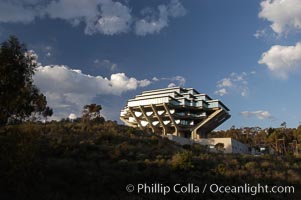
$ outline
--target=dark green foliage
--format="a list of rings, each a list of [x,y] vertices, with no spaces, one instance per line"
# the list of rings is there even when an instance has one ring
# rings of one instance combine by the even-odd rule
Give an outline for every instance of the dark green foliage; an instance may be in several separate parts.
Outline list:
[[[282,156],[268,155],[257,157],[249,155],[228,155],[221,153],[208,153],[206,148],[197,144],[183,147],[172,142],[155,135],[145,134],[136,129],[120,125],[115,122],[109,121],[99,124],[92,124],[87,126],[86,123],[64,122],[55,122],[44,124],[25,123],[13,126],[1,126],[0,131],[0,199],[76,199],[192,199],[265,199],[269,200],[276,199],[298,199],[301,189],[300,185],[301,179],[301,158],[290,156]],[[173,193],[166,196],[158,194],[146,194],[126,193],[125,186],[130,183],[134,184],[141,183],[160,183],[171,186],[176,183],[184,184],[191,183],[201,186],[205,184],[215,183],[221,185],[265,184],[272,185],[296,185],[295,194],[273,194],[252,196],[245,194],[212,194],[208,192],[204,194],[190,194],[182,195]]]
[[[53,114],[53,110],[47,106],[44,110],[43,112],[42,110],[42,115],[46,120],[47,122],[47,117],[51,117]]]
[[[104,119],[103,118],[102,116],[101,118],[100,112],[102,108],[102,106],[101,105],[93,104],[88,104],[90,105],[85,105],[83,109],[83,112],[82,119],[84,122],[93,121],[98,121],[102,119],[100,118]]]
[[[31,53],[33,52],[28,52],[24,44],[20,43],[17,37],[11,36],[8,40],[2,43],[0,49],[0,125],[7,123],[9,119],[13,122],[14,121],[20,121],[34,113],[40,114],[46,107],[47,102],[45,97],[36,87],[33,83],[32,77],[37,66],[37,62],[36,57]]]

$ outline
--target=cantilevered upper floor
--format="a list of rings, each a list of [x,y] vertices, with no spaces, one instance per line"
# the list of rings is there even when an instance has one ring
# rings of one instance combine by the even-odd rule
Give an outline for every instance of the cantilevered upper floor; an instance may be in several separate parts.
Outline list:
[[[211,99],[208,95],[199,93],[199,92],[192,88],[171,87],[173,88],[169,88],[146,91],[132,99],[128,100],[127,104],[121,112],[120,119],[129,126],[138,127],[147,132],[151,131],[158,134],[171,134],[188,138],[196,139],[202,137],[206,137],[207,133],[211,131],[221,124],[230,117],[229,110],[221,101]]]

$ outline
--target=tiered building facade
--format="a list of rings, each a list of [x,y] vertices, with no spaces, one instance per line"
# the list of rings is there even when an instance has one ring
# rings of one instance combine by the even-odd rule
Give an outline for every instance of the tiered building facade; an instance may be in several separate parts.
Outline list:
[[[193,139],[206,138],[208,133],[217,127],[230,117],[229,110],[221,101],[211,99],[208,95],[200,93],[192,88],[172,87],[174,88],[169,88],[146,91],[132,99],[128,100],[127,105],[121,110],[120,119],[126,124],[133,127],[138,127],[147,132],[151,132],[162,135],[171,135]]]

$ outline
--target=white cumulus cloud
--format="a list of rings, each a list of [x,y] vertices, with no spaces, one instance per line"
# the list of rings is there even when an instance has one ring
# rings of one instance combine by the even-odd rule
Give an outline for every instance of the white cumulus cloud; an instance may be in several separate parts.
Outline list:
[[[240,113],[242,115],[246,117],[252,117],[254,116],[261,120],[272,119],[273,119],[273,116],[267,111],[260,110],[256,111],[244,111]]]
[[[91,34],[92,34],[98,31],[99,32],[107,35],[111,35],[115,34],[124,33],[128,32],[130,30],[130,26],[132,22],[132,18],[131,11],[127,6],[122,4],[119,2],[114,2],[110,0],[105,0],[102,5],[101,8],[101,16],[94,27],[92,23],[86,29],[86,33]]]
[[[128,77],[123,73],[112,74],[110,78],[105,78],[101,76],[93,76],[85,74],[80,70],[70,69],[69,67],[62,65],[54,65],[52,66],[39,66],[34,76],[34,82],[41,91],[46,95],[49,106],[53,108],[56,119],[57,118],[67,117],[71,113],[79,114],[83,106],[89,103],[99,94],[120,95],[124,92],[137,89],[139,87],[145,87],[152,83],[148,79],[138,80],[132,77]]]
[[[94,98],[98,95],[113,95],[118,96],[128,91],[132,91],[141,88],[146,87],[155,82],[167,80],[172,81],[177,81],[178,85],[181,86],[185,83],[185,77],[178,76],[167,78],[155,78],[152,80],[145,79],[139,80],[133,77],[129,77],[124,73],[114,73],[108,78],[100,76],[94,76],[83,73],[81,70],[76,69],[72,69],[64,65],[54,65],[50,66],[39,66],[33,78],[35,85],[45,94],[49,106],[54,109],[54,114],[53,119],[59,119],[68,117],[72,113],[80,117],[83,106],[87,104],[92,103]],[[120,108],[106,108],[106,112],[116,112],[116,109],[119,111]],[[36,62],[37,56],[33,51],[29,51],[30,56],[34,56]]]
[[[261,10],[259,14],[259,17],[267,20],[271,22],[271,27],[275,33],[280,34],[285,33],[285,34],[292,30],[300,30],[301,28],[301,4],[300,0],[263,0],[260,5],[261,6]]]
[[[286,46],[276,45],[272,46],[269,50],[265,52],[261,55],[261,59],[257,63],[264,64],[265,64],[272,73],[278,77],[284,79],[288,78],[288,75],[293,72],[299,68],[301,68],[301,41],[294,46]]]

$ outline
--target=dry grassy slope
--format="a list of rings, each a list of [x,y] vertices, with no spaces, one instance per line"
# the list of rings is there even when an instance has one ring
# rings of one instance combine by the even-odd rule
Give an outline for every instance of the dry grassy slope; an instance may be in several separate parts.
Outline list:
[[[102,124],[60,123],[54,122],[49,124],[26,124],[2,127],[0,129],[0,199],[145,199],[214,199],[222,197],[226,199],[282,199],[286,198],[295,199],[300,195],[301,171],[301,159],[293,157],[275,157],[271,156],[257,157],[245,155],[208,154],[202,146],[190,146],[182,147],[172,142],[157,136],[145,134],[135,129],[119,125],[113,122],[106,122]],[[286,196],[278,194],[274,195],[224,195],[207,193],[203,194],[188,194],[184,195],[170,194],[166,196],[158,195],[144,195],[126,192],[125,186],[130,183],[134,184],[141,183],[159,183],[171,186],[176,183],[186,184],[191,183],[200,186],[213,183],[224,185],[240,185],[245,183],[254,184],[258,183],[272,185],[296,185],[296,194]]]

